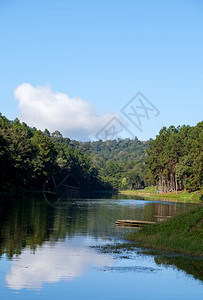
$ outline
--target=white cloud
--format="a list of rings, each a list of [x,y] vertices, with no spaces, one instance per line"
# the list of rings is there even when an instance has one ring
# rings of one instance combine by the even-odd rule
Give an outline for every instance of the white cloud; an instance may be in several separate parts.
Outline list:
[[[25,250],[18,259],[11,262],[11,267],[10,272],[6,274],[6,281],[8,288],[15,290],[20,290],[24,288],[40,290],[44,283],[53,283],[62,280],[72,281],[76,277],[80,276],[85,272],[89,265],[104,266],[111,266],[115,264],[115,260],[109,256],[99,254],[77,245],[66,245],[59,243],[52,247],[47,244],[36,250],[35,254],[32,254],[29,249]]]
[[[30,83],[24,83],[15,88],[14,95],[19,104],[20,114],[20,120],[25,122],[30,126],[43,130],[46,128],[51,132],[58,130],[66,137],[83,140],[91,138],[106,125],[113,116],[118,116],[115,114],[107,113],[98,116],[90,103],[80,98],[71,98],[66,94],[52,91],[49,85],[33,87]]]

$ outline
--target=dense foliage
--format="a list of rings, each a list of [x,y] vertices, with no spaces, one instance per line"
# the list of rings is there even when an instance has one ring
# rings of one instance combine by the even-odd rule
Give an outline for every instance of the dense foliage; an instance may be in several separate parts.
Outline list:
[[[44,183],[50,175],[55,174],[56,177],[61,170],[65,171],[64,176],[67,174],[74,174],[81,188],[98,188],[103,185],[99,181],[97,174],[97,171],[93,166],[89,157],[78,150],[69,144],[69,139],[63,139],[58,131],[50,134],[48,130],[44,132],[29,127],[24,123],[20,123],[18,119],[10,121],[0,114],[0,165],[1,169],[0,176],[0,191],[16,189],[14,190],[33,188],[42,189]]]
[[[81,142],[71,141],[71,143],[81,151],[91,157],[94,166],[98,171],[98,176],[100,177],[101,181],[112,186],[115,189],[134,189],[143,188],[145,185],[144,179],[145,171],[145,163],[147,146],[147,142],[141,142],[137,138],[133,139],[122,139],[102,141],[102,140],[91,142]]]
[[[50,174],[56,174],[61,170],[74,175],[82,189],[86,191],[96,189],[125,189],[140,188],[144,187],[144,162],[146,154],[147,144],[139,141],[137,139],[133,140],[128,139],[122,140],[87,142],[84,143],[71,140],[67,138],[63,138],[62,134],[58,131],[50,133],[47,129],[43,132],[35,128],[31,128],[17,119],[13,121],[9,121],[6,117],[0,115],[0,163],[1,169],[0,180],[1,190],[25,188],[26,189],[32,187],[42,189],[43,184]]]
[[[62,134],[58,131],[50,133],[47,129],[43,132],[35,128],[31,128],[18,120],[10,121],[5,117],[0,114],[0,191],[15,189],[28,189],[33,188],[42,189],[44,183],[53,173],[56,177],[62,170],[65,177],[67,173],[74,175],[81,189],[86,191],[108,189],[138,189],[143,188],[148,185],[155,185],[160,193],[181,190],[187,190],[194,191],[202,188],[203,178],[203,122],[199,123],[193,127],[188,126],[163,128],[155,139],[148,142],[142,142],[137,139],[122,139],[102,141],[86,142],[71,141],[69,138],[63,138]]]
[[[146,177],[149,183],[156,185],[160,193],[181,190],[185,190],[194,191],[200,189],[203,184],[203,121],[193,127],[187,126],[178,127],[170,126],[169,128],[163,127],[156,139],[149,143],[148,154],[146,162]]]

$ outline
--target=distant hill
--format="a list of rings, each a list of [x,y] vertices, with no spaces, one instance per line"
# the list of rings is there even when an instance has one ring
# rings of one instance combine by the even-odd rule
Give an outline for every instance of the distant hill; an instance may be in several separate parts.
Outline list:
[[[144,162],[146,159],[146,153],[148,146],[148,141],[140,141],[136,138],[132,140],[133,139],[125,138],[127,139],[122,139],[102,141],[103,140],[87,142],[69,141],[70,145],[74,147],[91,158],[94,166],[98,171],[101,181],[111,185],[115,189],[122,188],[141,188],[145,186],[144,181]]]
[[[74,146],[80,151],[87,154],[94,158],[98,157],[104,162],[110,159],[117,162],[139,161],[146,158],[146,150],[148,146],[148,142],[144,141],[140,141],[136,138],[132,140],[127,138],[126,139],[122,139],[102,141],[103,140],[96,141],[84,142],[70,141],[70,145]]]

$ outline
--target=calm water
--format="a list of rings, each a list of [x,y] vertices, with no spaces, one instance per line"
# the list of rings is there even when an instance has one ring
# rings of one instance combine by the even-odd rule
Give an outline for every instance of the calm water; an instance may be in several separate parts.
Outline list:
[[[194,299],[202,299],[203,286],[202,261],[183,257],[173,256],[169,257],[141,254],[141,249],[136,249],[132,252],[126,251],[115,253],[101,251],[100,246],[123,241],[123,235],[132,229],[115,227],[115,220],[122,219],[155,220],[187,211],[196,206],[195,204],[185,203],[171,203],[164,201],[148,201],[139,199],[95,199],[70,201],[61,209],[49,205],[44,198],[28,197],[23,199],[13,199],[9,201],[0,200],[0,291],[1,299],[118,299]]]

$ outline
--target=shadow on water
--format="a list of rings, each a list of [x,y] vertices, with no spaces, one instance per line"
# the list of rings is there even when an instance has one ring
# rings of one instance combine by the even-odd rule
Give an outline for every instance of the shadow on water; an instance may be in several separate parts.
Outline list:
[[[173,266],[177,268],[179,270],[181,270],[191,275],[196,279],[203,281],[203,260],[201,259],[196,259],[181,257],[166,257],[162,256],[164,257],[156,257],[154,258],[155,262],[159,265],[169,266]]]

